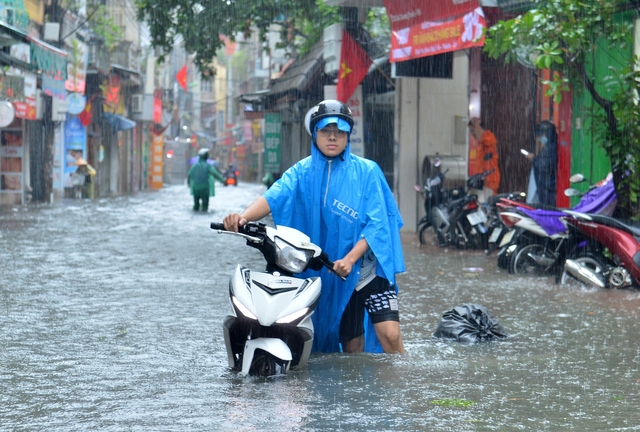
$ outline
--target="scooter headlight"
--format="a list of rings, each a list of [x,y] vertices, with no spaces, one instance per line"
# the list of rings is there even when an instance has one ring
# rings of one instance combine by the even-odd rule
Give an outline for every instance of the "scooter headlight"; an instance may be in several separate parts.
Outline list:
[[[276,250],[276,264],[282,268],[293,273],[301,273],[306,267],[309,261],[313,256],[314,251],[295,248],[294,246],[278,237],[275,238]]]
[[[286,316],[276,320],[276,323],[281,324],[288,324],[293,322],[303,317],[308,313],[309,309],[310,308],[306,307],[304,308],[299,310]]]
[[[232,296],[232,302],[238,311],[246,318],[254,320],[257,320],[257,317],[250,311],[234,296]]]

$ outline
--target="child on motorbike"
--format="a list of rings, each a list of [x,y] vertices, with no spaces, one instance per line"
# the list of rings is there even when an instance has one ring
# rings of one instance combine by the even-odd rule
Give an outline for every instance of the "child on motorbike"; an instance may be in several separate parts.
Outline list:
[[[236,231],[248,221],[257,221],[271,213],[276,225],[291,226],[304,232],[332,258],[336,258],[333,269],[338,274],[346,278],[346,283],[326,271],[309,271],[303,276],[320,276],[322,280],[322,295],[313,317],[315,328],[314,350],[325,352],[356,352],[365,351],[393,353],[403,353],[404,349],[400,331],[396,275],[405,271],[404,261],[399,232],[403,224],[397,207],[382,171],[375,162],[350,154],[350,136],[354,123],[350,108],[341,102],[333,100],[325,100],[313,108],[308,127],[313,139],[312,154],[290,168],[260,197],[239,214],[229,214],[223,222],[226,229]]]

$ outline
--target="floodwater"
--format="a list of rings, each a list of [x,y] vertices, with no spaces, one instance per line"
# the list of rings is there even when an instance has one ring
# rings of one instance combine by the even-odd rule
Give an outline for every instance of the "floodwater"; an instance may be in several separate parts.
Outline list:
[[[555,285],[551,279],[515,277],[497,269],[493,255],[418,247],[415,235],[404,235],[407,273],[400,276],[401,324],[407,355],[339,354],[314,354],[306,368],[277,379],[241,378],[228,369],[220,322],[226,313],[228,277],[238,262],[261,269],[261,257],[240,239],[214,233],[207,225],[243,208],[264,190],[260,185],[241,184],[236,188],[218,187],[208,214],[193,214],[187,186],[170,186],[158,192],[88,202],[67,200],[53,205],[36,205],[0,211],[0,429],[39,431],[345,431],[640,430],[640,293],[631,290],[609,291]],[[485,306],[511,336],[505,341],[463,346],[431,337],[444,312],[467,302]],[[483,268],[481,272],[465,271],[470,267]]]

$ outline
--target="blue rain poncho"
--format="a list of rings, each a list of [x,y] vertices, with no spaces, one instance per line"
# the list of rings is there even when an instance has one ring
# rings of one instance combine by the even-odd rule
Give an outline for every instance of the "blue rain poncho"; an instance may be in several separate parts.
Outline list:
[[[293,227],[307,234],[313,242],[322,248],[332,261],[344,258],[361,238],[365,238],[378,261],[376,274],[396,284],[396,275],[405,271],[404,261],[399,232],[403,224],[397,206],[383,174],[378,165],[371,161],[351,154],[349,144],[342,155],[334,158],[326,158],[314,143],[312,147],[312,155],[300,161],[285,172],[282,176],[264,195],[269,205],[275,224]],[[323,352],[336,352],[340,350],[339,330],[342,314],[353,292],[360,275],[360,266],[358,261],[345,282],[327,270],[305,272],[302,276],[322,276],[322,291],[319,303],[312,317],[315,331],[313,350]],[[367,315],[365,329],[365,352],[383,352],[370,320]]]

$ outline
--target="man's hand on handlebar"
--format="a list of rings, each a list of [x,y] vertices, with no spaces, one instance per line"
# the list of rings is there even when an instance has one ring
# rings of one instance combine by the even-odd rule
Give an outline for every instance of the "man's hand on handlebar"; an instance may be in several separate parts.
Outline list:
[[[238,232],[238,228],[244,226],[248,221],[239,214],[233,213],[226,216],[223,220],[223,224],[226,230],[236,232]]]

